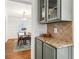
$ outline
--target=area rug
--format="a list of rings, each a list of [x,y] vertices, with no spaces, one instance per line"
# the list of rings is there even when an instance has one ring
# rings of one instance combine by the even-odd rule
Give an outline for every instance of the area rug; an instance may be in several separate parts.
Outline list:
[[[31,50],[31,43],[30,45],[28,41],[27,43],[28,44],[19,46],[17,44],[17,40],[15,40],[14,43],[14,52],[24,51],[27,50]]]

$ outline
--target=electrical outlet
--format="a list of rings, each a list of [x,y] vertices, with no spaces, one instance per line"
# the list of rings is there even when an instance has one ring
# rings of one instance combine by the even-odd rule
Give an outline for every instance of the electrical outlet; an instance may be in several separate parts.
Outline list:
[[[54,33],[58,33],[58,29],[56,28],[54,28]]]

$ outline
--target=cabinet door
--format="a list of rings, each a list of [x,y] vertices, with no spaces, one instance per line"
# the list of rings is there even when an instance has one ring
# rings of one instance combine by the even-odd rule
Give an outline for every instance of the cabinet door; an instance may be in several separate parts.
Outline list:
[[[57,0],[47,0],[47,21],[48,21],[55,20],[53,21],[57,20]]]
[[[61,20],[62,20],[65,21],[63,20],[71,21],[73,18],[73,0],[61,0]]]
[[[70,47],[69,48],[69,52],[68,50],[69,54],[69,59],[73,59],[74,58],[73,54],[74,50],[73,51],[74,47],[72,46]]]
[[[52,47],[44,43],[43,46],[43,59],[55,59],[55,48]]]
[[[36,39],[35,42],[35,59],[42,59],[42,42],[41,41]]]
[[[73,47],[71,46],[72,47],[68,47],[57,49],[57,59],[73,59]]]
[[[39,0],[38,4],[39,2],[39,7],[41,7],[37,10],[40,10],[39,15],[40,13],[39,17],[40,15],[40,22],[43,23],[41,22],[46,22],[47,15],[46,14],[46,9],[47,11],[46,6],[46,0]]]
[[[68,52],[69,48],[68,50],[68,47],[64,48],[58,48],[57,51],[57,59],[69,59]]]

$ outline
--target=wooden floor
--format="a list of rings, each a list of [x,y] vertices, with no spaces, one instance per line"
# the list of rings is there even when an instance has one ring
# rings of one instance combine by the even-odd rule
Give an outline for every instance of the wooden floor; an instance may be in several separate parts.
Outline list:
[[[31,59],[31,51],[29,50],[30,51],[25,50],[27,51],[17,52],[13,52],[13,47],[14,43],[13,45],[14,41],[13,39],[9,39],[5,45],[5,59]]]

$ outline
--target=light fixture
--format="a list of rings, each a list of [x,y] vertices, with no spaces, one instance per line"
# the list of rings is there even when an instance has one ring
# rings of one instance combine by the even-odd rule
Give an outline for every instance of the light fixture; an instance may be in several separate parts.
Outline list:
[[[29,15],[27,15],[25,11],[23,13],[22,20],[26,20],[29,19]]]
[[[25,10],[23,13],[23,17],[22,15],[23,19],[21,20],[26,20],[25,14]]]

